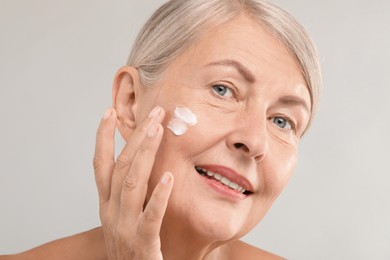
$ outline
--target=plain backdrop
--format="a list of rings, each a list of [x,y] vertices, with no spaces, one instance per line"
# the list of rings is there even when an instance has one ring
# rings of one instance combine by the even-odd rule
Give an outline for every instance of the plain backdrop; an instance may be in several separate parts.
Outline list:
[[[0,0],[0,249],[0,254],[18,252],[57,238],[80,232],[99,225],[97,195],[94,180],[92,164],[96,127],[105,109],[111,105],[111,84],[117,69],[125,63],[136,34],[149,15],[164,1],[160,0],[139,1],[67,0]],[[244,238],[248,242],[292,259],[390,259],[390,172],[389,168],[390,56],[390,0],[329,0],[297,1],[279,0],[275,1],[296,16],[308,29],[318,46],[324,75],[324,90],[319,112],[313,127],[300,146],[300,159],[293,179],[274,206],[256,229]]]

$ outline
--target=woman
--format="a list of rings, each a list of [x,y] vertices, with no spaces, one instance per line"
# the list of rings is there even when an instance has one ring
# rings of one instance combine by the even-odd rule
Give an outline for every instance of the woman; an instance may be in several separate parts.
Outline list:
[[[304,30],[291,16],[272,4],[259,0],[173,0],[162,6],[150,19],[139,34],[127,65],[119,70],[113,83],[113,108],[106,110],[97,132],[94,166],[100,201],[100,215],[102,227],[44,245],[21,254],[9,257],[9,259],[224,259],[281,259],[275,255],[249,245],[239,240],[260,221],[288,182],[295,166],[299,141],[311,123],[316,107],[321,81],[320,71],[314,47]],[[116,127],[127,142],[118,159],[114,160],[113,136]]]

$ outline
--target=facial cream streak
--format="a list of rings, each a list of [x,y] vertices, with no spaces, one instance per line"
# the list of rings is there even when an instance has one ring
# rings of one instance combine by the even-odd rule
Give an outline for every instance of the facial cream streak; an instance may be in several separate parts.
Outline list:
[[[189,125],[190,126],[195,125],[197,122],[197,118],[195,114],[189,109],[184,107],[176,107],[173,117],[168,124],[167,127],[169,129],[176,135],[178,136],[183,135],[187,130]]]

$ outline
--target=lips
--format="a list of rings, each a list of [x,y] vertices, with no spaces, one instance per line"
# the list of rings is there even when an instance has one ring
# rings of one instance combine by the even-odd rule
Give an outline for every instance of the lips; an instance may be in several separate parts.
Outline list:
[[[199,166],[195,166],[195,170],[201,175],[205,177],[210,179],[214,179],[224,185],[237,192],[245,195],[249,195],[253,193],[253,188],[248,180],[231,169],[223,166],[215,165],[201,165]]]

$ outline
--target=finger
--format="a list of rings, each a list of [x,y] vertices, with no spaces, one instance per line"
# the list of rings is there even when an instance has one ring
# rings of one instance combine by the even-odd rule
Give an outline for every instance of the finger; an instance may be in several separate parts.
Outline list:
[[[154,164],[156,154],[163,135],[163,128],[160,124],[155,123],[150,129],[146,137],[137,152],[132,163],[131,168],[123,183],[122,191],[120,200],[121,214],[122,219],[130,219],[136,215],[140,214],[144,203],[148,185],[148,181]]]
[[[156,186],[148,203],[141,217],[137,231],[137,237],[138,237],[145,242],[141,244],[149,243],[147,242],[152,240],[150,239],[158,238],[160,231],[163,218],[167,208],[168,202],[172,189],[174,181],[172,173],[166,172],[162,177],[159,182]]]
[[[116,124],[116,113],[114,109],[110,108],[106,110],[97,130],[96,139],[95,152],[93,162],[94,169],[95,175],[95,179],[98,190],[99,198],[100,205],[107,201],[109,198],[111,183],[112,173],[114,166],[114,139]]]
[[[128,174],[135,155],[140,147],[146,136],[149,130],[154,123],[159,123],[163,121],[164,115],[164,111],[161,107],[157,107],[152,110],[148,117],[144,120],[140,126],[136,128],[134,132],[129,139],[123,150],[117,159],[112,179],[111,187],[111,191],[110,198],[115,202],[113,206],[119,207],[120,199],[124,180]]]

